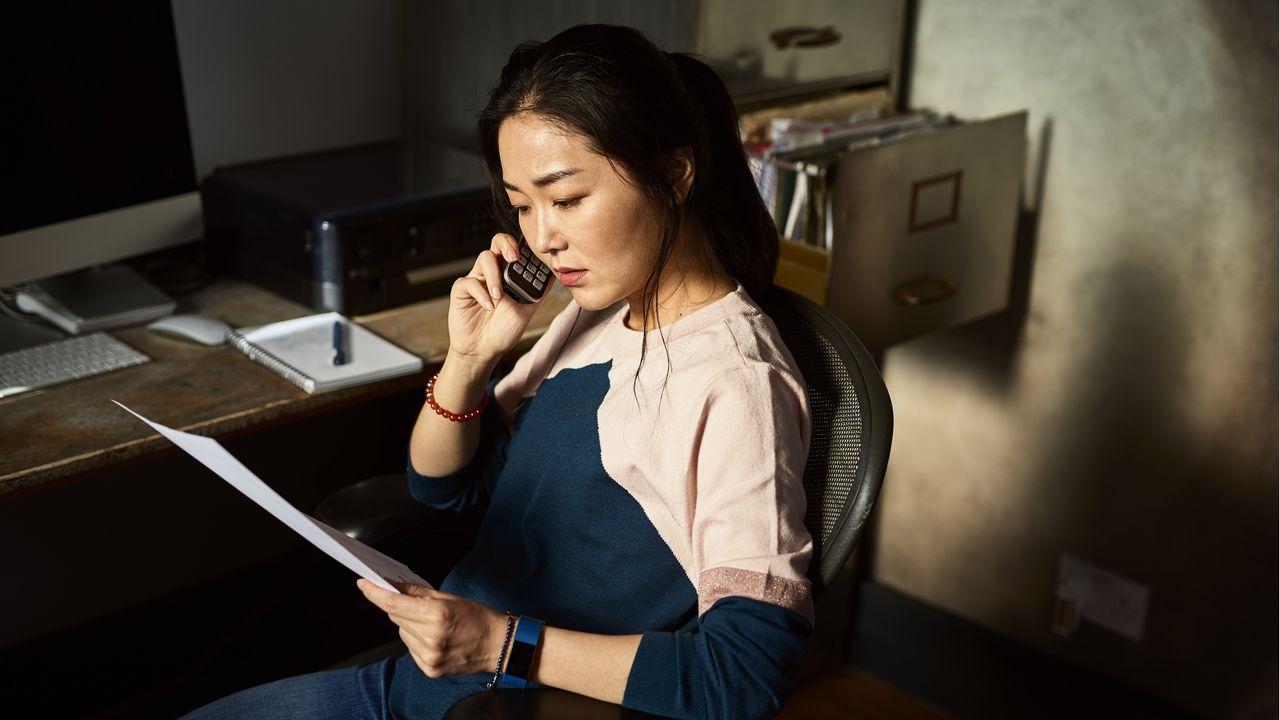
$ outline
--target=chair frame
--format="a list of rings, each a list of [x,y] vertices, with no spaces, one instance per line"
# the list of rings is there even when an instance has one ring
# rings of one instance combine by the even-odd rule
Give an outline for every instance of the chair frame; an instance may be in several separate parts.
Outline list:
[[[826,340],[839,358],[841,366],[846,369],[858,400],[862,434],[862,451],[851,491],[843,501],[839,518],[829,534],[829,542],[822,542],[821,528],[809,527],[815,543],[814,560],[808,573],[817,593],[831,585],[858,544],[882,487],[891,446],[893,419],[891,400],[874,358],[856,336],[832,311],[793,291],[776,286],[758,300],[762,310],[774,320],[785,340],[791,331],[780,320],[788,313],[797,316]],[[818,378],[806,378],[806,394],[811,400],[824,390],[816,385]],[[812,462],[826,460],[813,457],[818,450],[812,444],[806,464],[806,475]]]

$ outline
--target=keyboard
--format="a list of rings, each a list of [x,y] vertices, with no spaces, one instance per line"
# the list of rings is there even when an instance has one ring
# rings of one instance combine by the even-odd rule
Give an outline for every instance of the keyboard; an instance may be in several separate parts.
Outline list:
[[[104,332],[93,332],[0,354],[0,398],[43,387],[112,371],[148,362],[150,358]]]

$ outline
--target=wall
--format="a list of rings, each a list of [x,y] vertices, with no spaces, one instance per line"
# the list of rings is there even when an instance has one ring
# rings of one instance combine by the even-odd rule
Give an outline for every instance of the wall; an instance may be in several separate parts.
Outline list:
[[[400,125],[400,2],[396,0],[221,0],[172,0],[197,177],[205,177],[215,166],[397,138]]]
[[[883,365],[896,410],[896,436],[882,503],[875,564],[878,580],[1020,641],[1140,686],[1174,703],[1217,717],[1274,717],[1277,690],[1277,89],[1275,3],[1156,0],[1117,2],[920,1],[909,102],[974,118],[1027,108],[1031,116],[1024,212],[1012,312],[889,350]],[[1065,551],[1149,586],[1151,595],[1145,638],[1137,643],[1092,626],[1068,640],[1049,633],[1058,557]]]
[[[466,0],[438,0],[431,3],[407,0],[403,3],[405,56],[403,101],[405,137],[415,149],[438,143],[477,151],[476,119],[512,50],[520,43],[531,40],[545,41],[563,29],[581,23],[615,23],[639,28],[667,50],[686,50],[694,45],[696,3],[679,0],[537,0],[504,4],[496,11],[494,5]]]

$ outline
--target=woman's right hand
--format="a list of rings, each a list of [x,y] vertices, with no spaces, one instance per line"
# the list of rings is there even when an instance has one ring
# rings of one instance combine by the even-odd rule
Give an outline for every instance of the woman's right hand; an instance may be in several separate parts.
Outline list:
[[[450,352],[484,364],[490,364],[516,344],[524,333],[537,306],[517,302],[503,293],[500,257],[511,263],[519,258],[519,243],[511,234],[499,233],[493,237],[490,249],[480,253],[468,276],[456,280],[452,288],[449,316]]]

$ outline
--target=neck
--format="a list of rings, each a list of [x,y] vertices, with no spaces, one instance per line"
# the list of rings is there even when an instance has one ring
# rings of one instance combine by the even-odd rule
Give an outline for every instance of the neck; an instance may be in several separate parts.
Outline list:
[[[658,281],[656,294],[657,302],[656,312],[651,303],[646,303],[642,292],[628,298],[629,312],[626,323],[632,330],[648,330],[663,327],[733,292],[737,284],[727,274],[712,250],[705,234],[696,223],[685,222],[678,236],[671,256]]]

